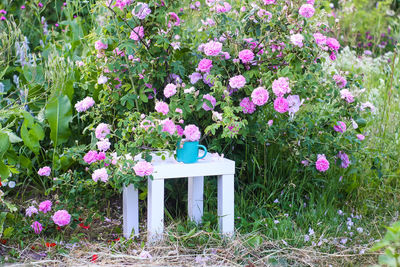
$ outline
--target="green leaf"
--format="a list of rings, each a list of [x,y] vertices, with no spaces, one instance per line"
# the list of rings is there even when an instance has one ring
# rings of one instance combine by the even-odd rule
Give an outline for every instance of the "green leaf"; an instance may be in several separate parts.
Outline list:
[[[22,113],[24,117],[24,121],[21,127],[21,136],[24,143],[29,148],[36,154],[40,151],[39,150],[40,146],[39,141],[44,139],[44,132],[41,126],[37,123],[35,123],[34,119],[30,113],[26,112]]]
[[[3,237],[5,239],[9,239],[11,237],[14,230],[14,228],[12,227],[8,227],[4,230]]]
[[[7,67],[0,73],[0,78],[1,80],[6,73],[9,66],[5,66]]]
[[[4,155],[7,151],[10,145],[9,137],[7,133],[1,132],[0,133],[0,159],[2,159]]]
[[[61,95],[56,98],[51,99],[46,106],[45,116],[50,126],[51,131],[50,133],[50,137],[53,142],[55,147],[63,143],[67,142],[68,138],[71,133],[69,125],[72,119],[72,112],[71,105],[70,101],[68,97],[64,95]]]
[[[3,179],[10,177],[9,176],[10,171],[9,170],[8,166],[6,165],[1,161],[0,162],[0,177]]]

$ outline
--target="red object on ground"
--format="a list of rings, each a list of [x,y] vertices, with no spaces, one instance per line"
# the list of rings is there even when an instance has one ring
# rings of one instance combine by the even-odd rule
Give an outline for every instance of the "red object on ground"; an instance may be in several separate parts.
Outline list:
[[[85,226],[84,223],[81,223],[78,225],[84,229],[89,229],[90,227],[90,225]]]
[[[55,245],[57,244],[53,243],[46,242],[46,247],[52,247],[57,246]]]
[[[93,255],[92,256],[91,263],[92,261],[92,263],[97,261],[98,257],[98,256],[99,255],[95,254]]]
[[[0,243],[4,245],[8,242],[7,241],[6,239],[0,239]]]

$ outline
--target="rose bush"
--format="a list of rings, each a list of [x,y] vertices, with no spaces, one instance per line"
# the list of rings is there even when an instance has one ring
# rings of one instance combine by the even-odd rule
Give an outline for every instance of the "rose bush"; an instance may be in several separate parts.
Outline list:
[[[151,162],[150,151],[176,150],[176,145],[188,125],[194,125],[200,129],[202,142],[209,148],[236,161],[243,181],[254,175],[267,179],[266,175],[272,168],[267,167],[277,154],[282,168],[310,177],[318,178],[356,172],[362,139],[356,137],[362,135],[368,114],[358,97],[362,90],[361,77],[335,69],[331,74],[324,71],[323,66],[335,61],[340,44],[334,37],[337,29],[331,28],[325,18],[325,10],[319,3],[296,1],[289,3],[274,1],[257,1],[241,5],[211,0],[204,3],[194,2],[188,5],[175,1],[151,1],[144,3],[129,1],[110,1],[93,3],[92,28],[84,27],[78,23],[86,13],[86,8],[79,17],[74,5],[64,5],[62,11],[65,19],[56,26],[54,21],[42,21],[40,16],[48,13],[46,6],[40,8],[32,3],[15,18],[22,22],[31,19],[22,12],[33,9],[42,33],[43,45],[36,49],[48,60],[45,66],[27,49],[25,58],[20,51],[15,55],[15,68],[6,69],[4,86],[9,102],[20,90],[16,81],[11,82],[16,72],[20,77],[21,86],[29,84],[29,92],[16,113],[11,118],[22,123],[21,134],[14,124],[9,125],[23,141],[9,149],[26,151],[16,161],[13,152],[4,154],[8,161],[5,170],[17,172],[15,166],[26,168],[23,172],[35,175],[35,184],[49,192],[69,192],[59,197],[66,201],[80,197],[93,206],[99,189],[119,188],[130,183],[138,184],[151,174],[152,167],[140,161]],[[328,168],[322,171],[316,166],[320,155],[324,155]],[[23,48],[29,44],[18,34],[19,42],[9,43]],[[51,45],[49,41],[63,38],[62,46]],[[257,154],[251,160],[242,150]],[[45,73],[39,78],[33,78],[33,73]],[[258,165],[256,174],[250,164]]]
[[[82,116],[83,121],[90,117],[92,127],[101,121],[107,122],[112,130],[110,138],[112,149],[105,153],[107,158],[116,160],[128,157],[130,163],[126,166],[133,166],[135,162],[132,157],[144,151],[159,150],[173,150],[186,125],[193,124],[198,126],[204,134],[202,140],[211,149],[239,160],[234,149],[240,147],[244,140],[276,148],[285,153],[284,161],[290,163],[303,172],[320,173],[328,171],[344,173],[343,165],[356,172],[357,160],[356,154],[363,143],[355,136],[362,133],[369,113],[361,112],[357,96],[362,88],[359,77],[340,73],[323,73],[322,63],[335,60],[340,44],[333,36],[336,29],[330,27],[319,18],[312,17],[319,4],[295,2],[291,5],[275,2],[271,3],[257,2],[241,6],[231,5],[226,2],[210,0],[198,7],[183,5],[177,2],[151,1],[147,3],[113,2],[97,3],[97,12],[108,14],[100,24],[100,28],[93,37],[92,54],[83,60],[85,64],[79,67],[84,75],[83,84],[103,79],[86,95],[94,98],[97,103],[92,111]],[[129,171],[116,164],[116,169],[109,165],[108,171],[128,175]],[[115,179],[126,184],[140,178]],[[352,159],[343,164],[343,154]],[[150,159],[147,151],[142,158]],[[322,157],[325,162],[319,167]]]

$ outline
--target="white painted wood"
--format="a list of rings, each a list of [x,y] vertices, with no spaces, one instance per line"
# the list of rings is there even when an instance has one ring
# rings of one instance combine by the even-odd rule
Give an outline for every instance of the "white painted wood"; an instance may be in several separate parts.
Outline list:
[[[234,231],[234,175],[229,174],[225,175],[218,176],[218,210],[220,233],[228,235],[233,235]]]
[[[164,160],[161,159],[161,156],[153,155],[152,165],[154,166],[153,177],[154,180],[161,179],[180,178],[184,177],[199,176],[213,176],[229,174],[235,174],[235,163],[234,161],[219,157],[217,157],[210,153],[208,153],[206,157],[200,160],[196,163],[190,164],[186,164],[178,162],[172,157],[168,157]],[[141,154],[135,156],[135,160],[141,160]]]
[[[147,215],[148,241],[153,242],[162,239],[164,216],[164,179],[189,177],[188,186],[188,217],[197,223],[201,222],[203,210],[204,176],[218,176],[218,207],[219,225],[221,233],[231,236],[234,232],[234,184],[235,162],[218,156],[218,155],[210,153],[203,159],[194,164],[185,164],[177,162],[174,157],[164,153],[164,160],[160,154],[152,153],[152,164],[154,168],[153,175],[153,180],[148,178],[148,211]],[[124,228],[125,226],[125,211],[125,206],[131,205],[129,201],[128,205],[124,205]],[[135,156],[135,160],[141,160],[141,154]]]
[[[139,235],[139,206],[138,191],[132,184],[127,187],[123,187],[123,234],[125,238],[129,238],[132,233],[135,237]]]
[[[204,182],[204,178],[203,176],[200,176],[196,177],[188,177],[188,217],[193,221],[198,224],[202,222],[201,221],[203,214],[203,200]]]
[[[163,230],[164,226],[164,180],[161,179],[157,180],[153,180],[148,177],[148,211],[147,215],[148,235],[148,242],[154,242],[162,239]]]

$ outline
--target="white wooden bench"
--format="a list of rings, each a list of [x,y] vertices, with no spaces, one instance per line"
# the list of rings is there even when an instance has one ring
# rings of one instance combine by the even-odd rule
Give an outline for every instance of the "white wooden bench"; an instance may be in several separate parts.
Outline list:
[[[148,178],[148,204],[147,219],[148,241],[156,241],[162,238],[164,223],[164,180],[176,178],[188,178],[188,214],[190,219],[200,224],[203,213],[204,176],[218,176],[218,205],[219,227],[221,234],[232,235],[234,231],[234,184],[235,162],[209,153],[204,159],[200,160],[197,163],[189,164],[178,163],[172,156],[162,161],[161,157],[154,154],[152,162],[154,168],[153,179]],[[138,191],[131,185],[123,189],[123,232],[125,237],[129,238],[133,231],[134,235],[139,235]]]

